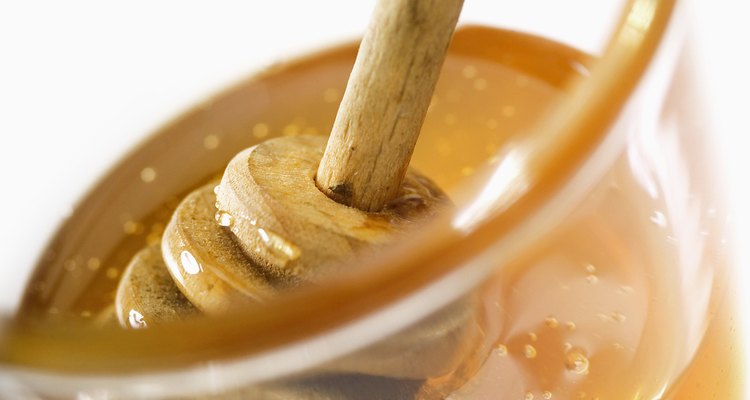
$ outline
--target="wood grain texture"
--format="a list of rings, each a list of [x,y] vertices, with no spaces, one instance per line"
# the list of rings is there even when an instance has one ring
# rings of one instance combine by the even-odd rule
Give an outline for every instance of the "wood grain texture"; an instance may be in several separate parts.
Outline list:
[[[319,136],[297,136],[272,139],[241,152],[230,162],[219,185],[213,182],[190,193],[178,206],[164,232],[161,245],[148,247],[136,255],[128,266],[117,291],[117,314],[122,327],[144,328],[199,314],[215,315],[281,296],[284,291],[301,284],[316,284],[345,268],[356,268],[356,257],[370,255],[408,233],[412,233],[432,217],[453,207],[447,197],[429,180],[413,171],[408,171],[397,197],[377,213],[367,212],[340,204],[325,196],[314,184],[316,167],[326,145],[326,138]],[[416,380],[445,375],[472,359],[483,334],[476,317],[477,299],[469,298],[460,301],[402,331],[361,350],[319,366],[315,372],[323,375],[352,374]],[[312,395],[312,387],[302,387],[286,394]]]
[[[316,186],[314,181],[315,171],[326,144],[325,138],[318,136],[300,136],[272,139],[240,153],[229,163],[217,192],[217,208],[233,217],[229,228],[249,259],[267,274],[295,282],[319,282],[363,252],[374,252],[398,239],[401,233],[414,231],[433,216],[452,207],[446,195],[433,183],[423,176],[410,171],[393,200],[378,213],[367,212],[340,204],[325,196]]]
[[[122,326],[130,328],[142,328],[174,321],[197,314],[197,310],[183,295],[174,284],[161,255],[159,246],[149,246],[136,254],[127,268],[116,293],[115,306],[117,318]]]
[[[364,36],[323,157],[317,171],[316,184],[326,195],[340,203],[365,211],[380,211],[388,201],[396,197],[407,168],[423,122],[464,0],[381,0],[377,4],[370,23]]]

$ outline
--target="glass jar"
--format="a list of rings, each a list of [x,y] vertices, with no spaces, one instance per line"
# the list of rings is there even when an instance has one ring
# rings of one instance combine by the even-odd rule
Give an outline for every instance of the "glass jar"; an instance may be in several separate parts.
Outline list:
[[[488,58],[507,68],[528,68],[517,47],[527,49],[530,59],[551,63],[567,60],[568,75],[545,78],[562,93],[534,113],[533,123],[507,128],[515,132],[494,144],[475,166],[456,165],[446,179],[457,210],[431,223],[426,230],[322,284],[296,291],[260,306],[138,330],[91,323],[91,313],[73,308],[81,283],[117,278],[121,271],[99,265],[133,254],[108,254],[103,263],[92,249],[115,249],[125,233],[148,237],[148,218],[163,203],[207,180],[239,150],[272,135],[305,133],[293,122],[274,132],[264,128],[258,115],[273,119],[269,98],[288,96],[300,86],[274,80],[275,70],[294,70],[315,56],[277,67],[210,99],[156,133],[107,174],[84,200],[49,245],[31,279],[21,312],[4,322],[1,340],[2,390],[10,396],[50,398],[452,398],[702,398],[703,393],[721,393],[711,386],[690,387],[694,376],[722,387],[724,399],[739,395],[738,376],[734,376],[732,309],[725,298],[729,288],[724,216],[702,121],[695,103],[689,66],[685,61],[685,18],[680,4],[667,0],[635,0],[606,4],[595,19],[582,12],[583,2],[542,13],[532,5],[499,13],[491,5],[467,3],[461,22],[509,27],[569,43],[595,57],[543,58],[550,45],[506,30],[509,43],[491,43]],[[442,148],[438,137],[435,148],[457,161],[466,155],[455,138]],[[459,71],[477,91],[485,89],[464,64]],[[162,170],[180,171],[156,186],[148,186]],[[414,158],[430,176],[432,152]],[[502,104],[501,113],[509,119],[521,111],[518,105]],[[62,308],[79,311],[81,318],[59,318]],[[338,49],[325,53],[347,58],[353,53]],[[486,129],[508,122],[487,119]],[[546,25],[542,14],[563,23]],[[111,286],[85,289],[105,293]]]

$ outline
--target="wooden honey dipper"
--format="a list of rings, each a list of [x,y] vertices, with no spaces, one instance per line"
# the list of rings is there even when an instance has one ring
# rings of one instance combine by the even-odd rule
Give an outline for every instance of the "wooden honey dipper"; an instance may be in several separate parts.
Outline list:
[[[165,231],[161,245],[147,248],[138,253],[127,267],[117,291],[116,307],[120,323],[127,327],[139,327],[173,320],[195,313],[215,314],[274,297],[289,287],[322,280],[359,254],[389,243],[399,233],[413,230],[429,217],[450,207],[448,198],[432,181],[407,168],[464,0],[380,0],[376,7],[362,43],[328,142],[322,137],[302,136],[271,139],[241,152],[228,164],[220,184],[212,183],[191,193],[179,205]],[[467,338],[479,333],[464,305],[446,310],[368,351],[337,361],[330,370],[422,379],[448,372],[468,350]],[[411,361],[409,352],[422,352],[420,362]],[[432,345],[431,352],[422,351]]]

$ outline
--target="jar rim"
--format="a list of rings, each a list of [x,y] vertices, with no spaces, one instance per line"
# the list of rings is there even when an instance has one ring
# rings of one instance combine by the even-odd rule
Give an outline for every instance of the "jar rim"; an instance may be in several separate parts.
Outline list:
[[[348,276],[324,285],[303,290],[249,311],[210,318],[210,326],[202,320],[189,320],[141,331],[114,329],[93,329],[56,323],[44,323],[15,320],[2,324],[0,338],[0,369],[18,369],[71,376],[109,374],[134,376],[162,371],[187,371],[199,361],[221,361],[266,355],[287,344],[301,341],[348,324],[361,316],[377,312],[446,277],[466,264],[468,254],[478,254],[517,227],[568,181],[602,142],[609,126],[614,122],[649,65],[674,14],[677,0],[629,0],[621,13],[621,19],[601,58],[593,66],[590,78],[576,86],[571,96],[561,102],[526,145],[536,150],[524,155],[534,185],[519,193],[507,207],[514,212],[502,212],[473,225],[470,230],[429,230],[409,252],[395,250],[376,260],[364,268],[366,273]],[[178,337],[190,331],[190,340],[165,341],[163,337]],[[434,224],[449,227],[450,222],[447,216]]]

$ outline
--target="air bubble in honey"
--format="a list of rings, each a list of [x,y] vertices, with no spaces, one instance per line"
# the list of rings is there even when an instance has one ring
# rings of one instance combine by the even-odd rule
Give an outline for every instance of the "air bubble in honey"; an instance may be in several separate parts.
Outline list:
[[[473,81],[473,87],[474,89],[479,91],[484,90],[487,88],[487,83],[486,79],[480,78],[478,78]]]
[[[617,312],[613,312],[611,315],[611,319],[617,322],[623,322],[626,320],[626,316],[624,314]]]
[[[142,169],[140,173],[140,177],[143,182],[148,183],[153,182],[156,178],[157,174],[155,169],[152,167],[146,167]]]
[[[269,127],[267,124],[263,123],[258,123],[254,125],[252,129],[252,133],[255,138],[261,139],[266,138],[269,134]]]
[[[301,130],[299,126],[295,124],[288,124],[283,128],[282,133],[283,135],[288,137],[295,136],[299,135]]]
[[[217,149],[220,143],[220,139],[217,135],[213,134],[212,134],[205,136],[203,143],[204,147],[208,150],[212,150]]]
[[[75,271],[77,267],[77,263],[75,259],[69,259],[64,262],[64,268],[69,272]]]
[[[567,370],[575,374],[580,375],[584,375],[588,374],[589,370],[589,359],[580,348],[574,347],[566,352],[565,359],[565,366]]]
[[[622,295],[628,295],[633,293],[634,291],[633,287],[625,285],[623,285],[618,288],[617,292]]]
[[[529,344],[528,344],[524,346],[524,348],[523,352],[525,357],[529,359],[535,359],[537,355],[537,351],[535,347]]]
[[[137,235],[143,232],[143,225],[135,221],[129,220],[123,223],[123,231],[125,234],[132,235]]]
[[[652,222],[656,225],[663,228],[666,227],[667,223],[667,219],[664,213],[663,213],[659,211],[654,211],[650,218],[651,222]]]
[[[112,280],[117,279],[119,275],[119,271],[117,268],[111,267],[106,270],[106,274],[107,278],[112,279]]]
[[[513,106],[505,106],[502,108],[502,112],[503,116],[507,117],[511,117],[515,115],[516,113],[516,108]]]
[[[87,268],[92,271],[95,271],[99,269],[101,265],[101,261],[97,258],[95,257],[91,257],[87,262]]]
[[[477,69],[475,66],[471,65],[467,65],[463,67],[461,72],[462,76],[468,79],[472,79],[476,77],[477,73]]]

